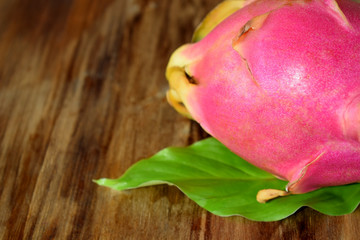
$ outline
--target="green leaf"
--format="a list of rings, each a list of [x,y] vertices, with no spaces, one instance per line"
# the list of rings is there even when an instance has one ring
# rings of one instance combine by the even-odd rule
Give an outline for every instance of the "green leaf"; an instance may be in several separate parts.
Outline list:
[[[266,172],[255,167],[233,153],[214,138],[209,138],[198,142],[188,147],[181,148],[171,147],[163,150],[148,159],[140,161],[127,170],[119,179],[99,179],[94,182],[118,190],[124,190],[152,185],[163,184],[175,185],[191,199],[207,210],[219,216],[226,216],[239,215],[255,221],[276,221],[287,217],[303,206],[307,206],[327,215],[343,215],[353,212],[357,207],[360,201],[360,184],[353,184],[341,186],[323,188],[306,194],[292,195],[275,199],[263,204],[256,202],[257,192],[262,189],[285,189],[287,182],[278,179]]]

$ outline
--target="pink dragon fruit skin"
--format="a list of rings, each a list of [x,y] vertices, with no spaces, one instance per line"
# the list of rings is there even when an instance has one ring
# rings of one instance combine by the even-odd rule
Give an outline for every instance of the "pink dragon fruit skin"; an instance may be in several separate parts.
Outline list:
[[[292,193],[304,193],[326,186],[332,186],[360,182],[360,4],[349,0],[315,0],[309,1],[253,0],[251,1],[226,1],[212,12],[200,26],[194,38],[197,42],[180,47],[172,56],[169,62],[166,73],[170,86],[168,93],[168,100],[179,112],[199,122],[204,129],[238,155],[253,164],[289,182],[287,190]]]

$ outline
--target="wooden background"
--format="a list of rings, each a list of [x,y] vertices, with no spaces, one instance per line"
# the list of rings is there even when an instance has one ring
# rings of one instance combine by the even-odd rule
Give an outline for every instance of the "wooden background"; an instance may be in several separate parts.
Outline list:
[[[94,184],[91,180],[103,177],[116,178],[139,159],[147,157],[168,146],[184,146],[207,136],[198,125],[177,114],[166,102],[165,95],[167,84],[164,73],[168,59],[172,51],[183,43],[190,41],[193,30],[205,14],[217,4],[218,0],[39,0],[0,0],[0,239],[360,239],[360,209],[350,215],[330,218],[305,207],[287,220],[269,223],[253,222],[240,217],[221,218],[213,215],[200,208],[174,187],[165,186],[149,187],[120,193]]]

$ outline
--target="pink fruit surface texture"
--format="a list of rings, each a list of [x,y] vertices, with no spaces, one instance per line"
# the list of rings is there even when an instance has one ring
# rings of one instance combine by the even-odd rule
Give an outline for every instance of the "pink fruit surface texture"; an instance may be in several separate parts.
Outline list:
[[[182,46],[174,52],[169,62],[166,73],[170,86],[167,96],[171,105],[181,113],[199,122],[204,129],[235,153],[256,166],[273,174],[279,178],[288,180],[287,190],[291,193],[304,193],[326,186],[332,186],[360,182],[360,4],[354,1],[346,0],[331,1],[323,0],[291,1],[269,0],[257,1],[226,1],[222,3],[209,14],[195,32],[193,43]]]

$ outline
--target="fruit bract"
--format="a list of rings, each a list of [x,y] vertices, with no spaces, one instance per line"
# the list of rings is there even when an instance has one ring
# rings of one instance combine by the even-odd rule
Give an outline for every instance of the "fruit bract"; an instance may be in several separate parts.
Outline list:
[[[224,144],[231,150],[251,163],[289,182],[287,190],[292,193],[305,193],[322,187],[360,182],[360,3],[348,0],[300,0],[296,1],[268,0],[250,1],[226,1],[222,3],[209,14],[195,32],[193,42],[176,49],[169,62],[166,73],[170,86],[167,96],[171,105],[181,113],[199,122],[205,130]]]

